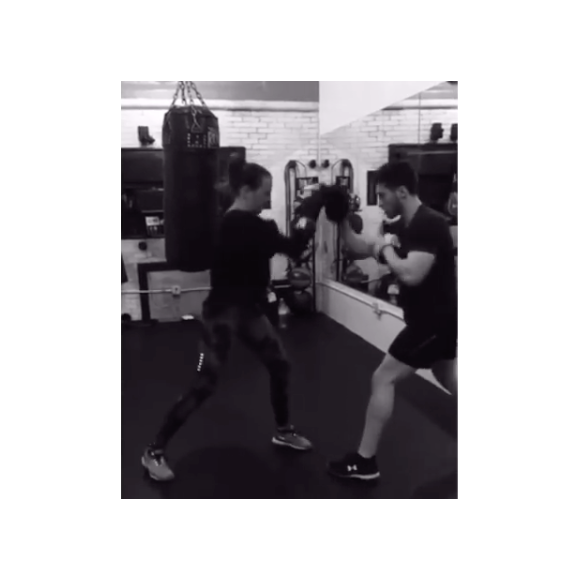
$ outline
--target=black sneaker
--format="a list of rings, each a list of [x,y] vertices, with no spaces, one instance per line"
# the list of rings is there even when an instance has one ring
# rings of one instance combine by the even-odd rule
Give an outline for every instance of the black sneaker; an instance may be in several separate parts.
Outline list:
[[[380,473],[375,458],[370,459],[366,459],[355,453],[347,455],[344,459],[334,462],[329,463],[328,470],[332,476],[344,479],[353,479],[367,481],[376,480],[380,478]]]

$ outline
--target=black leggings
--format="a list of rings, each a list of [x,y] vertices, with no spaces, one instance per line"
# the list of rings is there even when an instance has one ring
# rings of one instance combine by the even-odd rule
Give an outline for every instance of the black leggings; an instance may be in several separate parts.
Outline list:
[[[289,424],[288,390],[290,366],[280,340],[273,326],[261,309],[252,307],[229,306],[213,309],[206,304],[203,313],[203,327],[200,353],[196,377],[188,391],[180,397],[168,414],[154,444],[155,449],[164,449],[170,440],[186,421],[191,414],[195,410],[213,394],[217,385],[219,372],[227,360],[234,335],[238,336],[260,359],[266,367],[270,376],[271,401],[277,426],[284,427]]]

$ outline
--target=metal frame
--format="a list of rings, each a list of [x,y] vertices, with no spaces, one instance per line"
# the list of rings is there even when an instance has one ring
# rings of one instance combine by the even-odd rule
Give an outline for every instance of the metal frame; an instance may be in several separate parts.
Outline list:
[[[297,194],[302,190],[304,185],[308,185],[320,183],[320,179],[318,175],[307,175],[299,176],[296,172],[294,184],[294,199],[290,196],[286,195],[286,234],[290,236],[290,225],[294,216],[294,204],[297,199]],[[312,296],[312,314],[317,314],[317,289],[316,285],[317,267],[316,269],[317,262],[316,258],[317,248],[317,236],[316,232],[308,246],[311,251],[311,256],[310,260],[304,263],[304,267],[309,267],[312,275],[312,283],[310,287],[305,290],[310,290]],[[290,270],[295,261],[288,258]]]

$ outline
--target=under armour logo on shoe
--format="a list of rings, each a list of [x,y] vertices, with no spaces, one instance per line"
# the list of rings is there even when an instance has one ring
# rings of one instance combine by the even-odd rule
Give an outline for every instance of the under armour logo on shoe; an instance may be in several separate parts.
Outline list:
[[[350,472],[354,471],[354,472],[358,471],[358,467],[355,465],[348,465],[347,468],[348,472]]]

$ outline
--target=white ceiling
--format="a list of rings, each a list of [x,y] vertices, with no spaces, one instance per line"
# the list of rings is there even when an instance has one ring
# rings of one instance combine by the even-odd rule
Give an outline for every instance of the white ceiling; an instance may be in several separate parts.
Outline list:
[[[203,96],[208,92],[207,99],[220,98],[216,95],[225,94],[224,98],[235,98],[236,93],[242,95],[262,93],[266,95],[271,92],[277,94],[276,99],[280,99],[280,82],[288,88],[291,99],[306,100],[318,100],[317,87],[313,86],[318,82],[300,82],[301,87],[292,87],[290,82],[281,81],[199,81],[201,91]],[[170,98],[176,87],[178,81],[121,81],[121,98],[160,98],[164,99]],[[452,85],[445,81],[439,85],[422,92],[422,99],[457,99],[458,90],[456,85]],[[254,85],[254,89],[247,87]],[[358,81],[346,81],[349,83]],[[237,86],[238,84],[246,87]],[[257,82],[260,86],[256,87]]]

